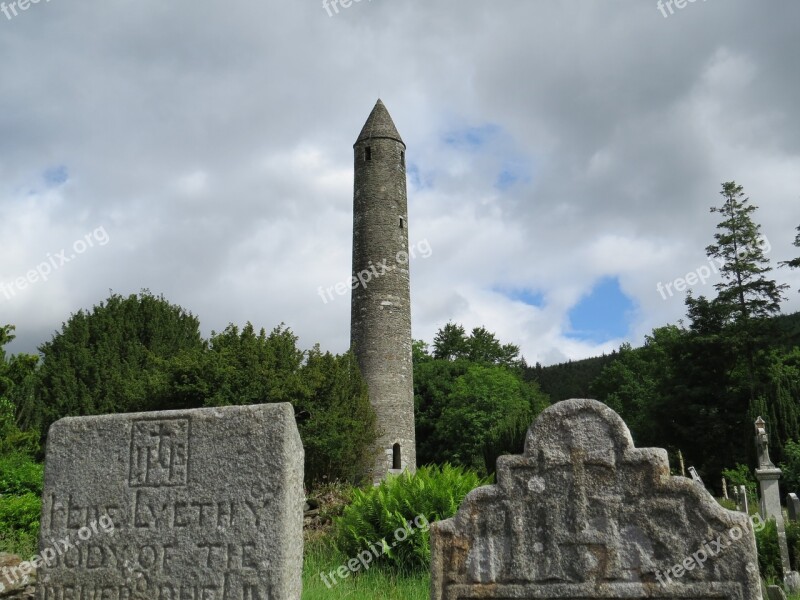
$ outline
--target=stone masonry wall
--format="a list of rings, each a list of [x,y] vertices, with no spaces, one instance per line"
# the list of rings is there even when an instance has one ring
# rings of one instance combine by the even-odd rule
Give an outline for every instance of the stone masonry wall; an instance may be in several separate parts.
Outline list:
[[[402,467],[414,471],[416,466],[412,361],[406,179],[404,160],[405,144],[400,140],[387,137],[366,137],[362,135],[354,147],[355,168],[353,238],[353,275],[362,279],[352,293],[351,318],[351,344],[368,387],[371,401],[376,412],[380,431],[379,451],[373,479],[378,482],[392,469],[393,445],[400,444]]]

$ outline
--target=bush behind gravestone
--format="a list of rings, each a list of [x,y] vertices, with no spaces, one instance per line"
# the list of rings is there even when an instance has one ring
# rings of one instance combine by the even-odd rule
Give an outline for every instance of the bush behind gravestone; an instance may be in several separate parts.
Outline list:
[[[748,466],[743,464],[737,463],[734,469],[724,469],[722,472],[723,477],[736,487],[744,485],[747,491],[748,501],[750,505],[758,505],[757,484],[754,475]]]
[[[791,565],[794,570],[798,570],[800,567],[800,522],[792,521],[787,520],[785,524],[787,543]]]
[[[378,486],[363,490],[355,490],[352,502],[336,520],[336,546],[345,556],[354,558],[373,547],[381,550],[373,563],[409,573],[429,568],[430,552],[428,525],[432,522],[452,517],[467,494],[474,488],[490,483],[490,478],[481,479],[476,472],[444,463],[443,466],[421,466],[414,475],[404,473],[398,476],[389,476]]]
[[[0,496],[25,494],[29,492],[41,496],[43,483],[43,464],[35,462],[31,457],[22,453],[16,453],[5,455],[0,455]]]
[[[779,466],[782,471],[781,479],[783,488],[789,491],[793,491],[800,488],[800,442],[789,439],[783,447],[783,454],[786,462],[781,462]]]
[[[777,581],[782,581],[782,563],[778,541],[776,524],[774,519],[769,519],[761,530],[755,532],[758,555],[759,567],[761,578],[768,582]]]
[[[39,530],[39,521],[42,503],[39,494],[26,493],[21,495],[14,495],[0,496],[0,551],[26,556],[30,555],[35,551]]]

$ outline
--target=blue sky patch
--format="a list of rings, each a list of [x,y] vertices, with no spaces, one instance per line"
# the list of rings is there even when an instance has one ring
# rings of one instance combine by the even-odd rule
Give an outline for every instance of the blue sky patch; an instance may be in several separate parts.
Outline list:
[[[525,304],[541,308],[545,305],[544,298],[544,294],[540,292],[534,291],[526,288],[508,289],[494,288],[493,291],[501,294],[512,300],[522,302]]]
[[[498,176],[495,183],[495,187],[501,190],[506,190],[519,180],[519,176],[513,172],[508,170],[503,170]]]
[[[487,124],[479,127],[470,127],[466,128],[446,134],[444,138],[444,143],[451,146],[468,149],[477,150],[486,145],[491,139],[496,137],[502,131],[499,126],[492,124]]]
[[[418,165],[414,163],[409,163],[406,171],[411,188],[419,190],[433,187],[433,179],[429,172],[424,180]]]
[[[624,337],[629,333],[632,317],[632,313],[636,307],[633,301],[626,295],[622,291],[617,277],[606,277],[597,282],[590,293],[579,301],[568,313],[571,325],[571,331],[567,332],[566,336],[572,339],[600,343]]]
[[[54,187],[64,184],[69,178],[67,166],[60,165],[62,166],[51,167],[45,170],[43,174],[43,178],[48,187]]]
[[[464,127],[446,132],[442,139],[445,145],[458,152],[474,155],[480,155],[484,164],[481,169],[488,174],[494,173],[493,187],[502,192],[519,183],[529,183],[531,179],[530,158],[521,153],[516,141],[500,125],[489,123],[480,126]]]
[[[528,168],[520,161],[515,161],[505,164],[502,170],[497,177],[494,187],[501,191],[505,191],[517,183],[529,183],[532,179]]]

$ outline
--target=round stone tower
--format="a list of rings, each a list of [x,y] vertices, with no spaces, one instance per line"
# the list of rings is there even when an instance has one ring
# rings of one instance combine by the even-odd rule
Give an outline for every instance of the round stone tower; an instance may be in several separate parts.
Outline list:
[[[351,307],[351,344],[369,391],[370,400],[377,416],[379,452],[373,473],[373,481],[377,483],[388,473],[398,473],[405,469],[413,472],[416,468],[410,305],[410,295],[405,146],[384,104],[378,100],[354,145],[354,198],[352,271],[354,276]]]

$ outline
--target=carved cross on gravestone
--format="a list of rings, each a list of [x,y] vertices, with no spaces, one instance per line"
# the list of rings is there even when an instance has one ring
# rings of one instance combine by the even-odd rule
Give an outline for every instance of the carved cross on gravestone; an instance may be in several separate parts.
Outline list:
[[[570,428],[567,434],[568,443],[564,453],[560,457],[561,467],[571,471],[572,483],[569,497],[573,502],[572,513],[564,523],[558,523],[552,531],[564,531],[574,546],[583,548],[583,552],[579,552],[580,557],[601,556],[602,560],[597,560],[599,575],[604,579],[619,579],[622,575],[622,566],[619,559],[619,532],[617,517],[622,499],[621,490],[602,490],[593,485],[589,469],[596,468],[616,470],[615,452],[612,446],[600,444],[587,446],[585,439]],[[596,508],[594,515],[590,514],[590,505]],[[587,570],[596,565],[587,564],[582,567]]]

